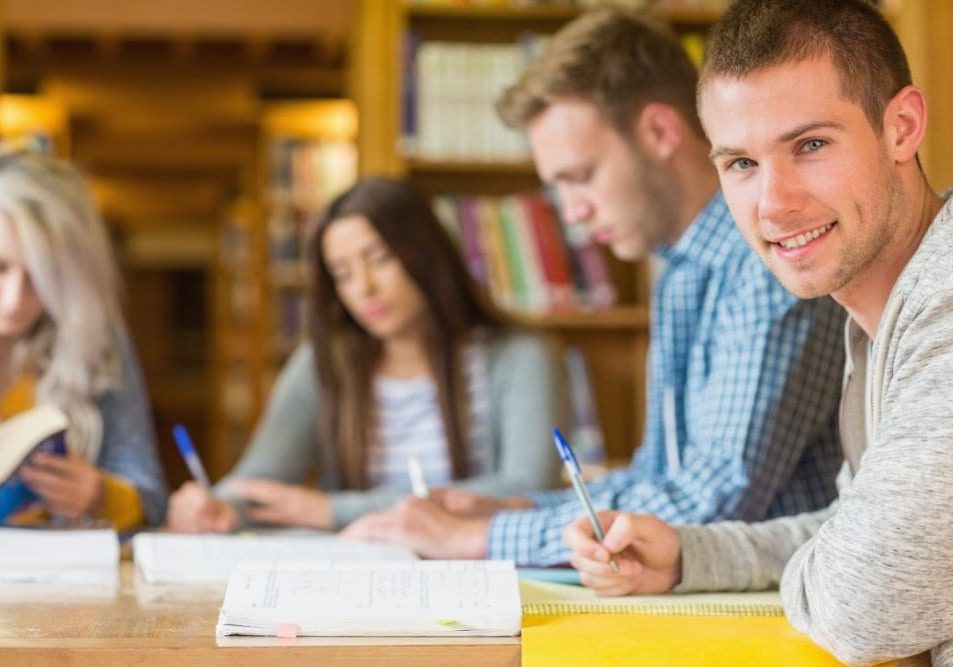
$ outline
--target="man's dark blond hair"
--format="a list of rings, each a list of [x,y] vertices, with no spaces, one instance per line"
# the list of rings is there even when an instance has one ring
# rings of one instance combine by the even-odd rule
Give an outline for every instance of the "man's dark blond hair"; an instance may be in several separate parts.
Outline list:
[[[559,99],[576,98],[592,103],[603,117],[623,136],[631,135],[632,122],[646,105],[653,102],[662,102],[675,108],[694,131],[704,136],[697,115],[695,96],[697,70],[677,38],[663,25],[639,13],[618,8],[603,8],[585,13],[555,34],[545,51],[524,73],[517,83],[505,90],[496,105],[497,112],[508,126],[521,129]]]
[[[700,77],[699,92],[716,77],[742,78],[758,70],[828,55],[839,73],[842,96],[862,107],[874,130],[882,132],[884,108],[892,97],[911,81],[909,66],[901,44],[888,22],[873,6],[863,0],[737,0],[711,29]]]

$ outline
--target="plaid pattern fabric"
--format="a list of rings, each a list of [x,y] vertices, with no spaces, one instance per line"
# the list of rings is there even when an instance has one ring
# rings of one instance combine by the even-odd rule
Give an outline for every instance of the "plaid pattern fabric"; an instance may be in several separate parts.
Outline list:
[[[843,459],[836,431],[844,359],[843,310],[828,298],[806,301],[794,298],[777,282],[737,230],[720,193],[711,200],[674,246],[657,249],[667,264],[653,291],[647,413],[642,445],[627,468],[613,472],[588,486],[596,508],[651,513],[671,523],[701,523],[727,519],[753,521],[814,510],[828,505],[836,497],[835,476]],[[546,565],[566,562],[569,554],[560,537],[565,526],[583,514],[573,491],[535,493],[536,510],[501,512],[491,520],[487,557],[514,559],[517,563]],[[675,425],[674,433],[666,433],[666,423]]]

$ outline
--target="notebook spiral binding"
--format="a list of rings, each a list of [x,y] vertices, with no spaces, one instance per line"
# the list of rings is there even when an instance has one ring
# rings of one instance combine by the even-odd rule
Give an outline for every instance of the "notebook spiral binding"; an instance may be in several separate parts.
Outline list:
[[[783,616],[784,612],[780,606],[772,604],[720,604],[714,603],[661,606],[657,605],[582,603],[577,602],[569,603],[546,602],[542,603],[527,603],[522,605],[523,616],[544,616],[586,614],[647,615],[656,616],[717,616],[730,617],[753,616]]]

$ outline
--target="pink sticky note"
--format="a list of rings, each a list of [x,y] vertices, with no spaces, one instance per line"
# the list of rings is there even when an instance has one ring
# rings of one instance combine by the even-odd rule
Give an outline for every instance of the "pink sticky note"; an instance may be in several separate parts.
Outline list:
[[[299,625],[288,623],[278,624],[276,631],[276,637],[281,638],[296,638],[300,631]]]

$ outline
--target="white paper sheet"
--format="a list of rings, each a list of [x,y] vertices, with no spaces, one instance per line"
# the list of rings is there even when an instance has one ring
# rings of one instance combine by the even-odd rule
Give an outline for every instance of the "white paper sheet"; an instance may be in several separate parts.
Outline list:
[[[417,557],[408,550],[380,543],[368,543],[343,540],[330,534],[302,533],[254,535],[191,535],[160,533],[140,533],[132,539],[135,564],[143,580],[152,583],[201,582],[227,581],[232,568],[241,561],[275,561],[347,560],[352,561],[385,560],[413,560]]]

